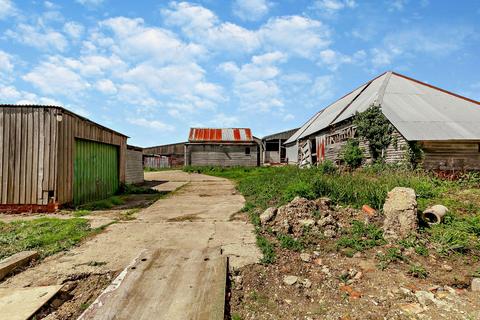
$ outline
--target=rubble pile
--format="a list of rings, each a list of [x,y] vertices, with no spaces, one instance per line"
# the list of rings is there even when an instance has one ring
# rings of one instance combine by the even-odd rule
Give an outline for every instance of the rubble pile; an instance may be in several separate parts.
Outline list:
[[[263,225],[271,226],[274,232],[285,234],[290,234],[296,237],[302,236],[305,231],[317,232],[322,233],[325,237],[332,238],[336,236],[339,230],[339,224],[334,211],[331,207],[330,199],[326,198],[321,198],[314,200],[310,200],[300,197],[295,197],[291,202],[278,208],[269,208],[259,217]]]

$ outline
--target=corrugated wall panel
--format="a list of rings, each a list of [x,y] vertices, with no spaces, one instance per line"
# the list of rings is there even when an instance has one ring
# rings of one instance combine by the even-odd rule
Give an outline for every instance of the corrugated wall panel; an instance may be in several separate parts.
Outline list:
[[[102,199],[112,195],[119,189],[119,150],[118,146],[91,141],[76,139],[75,144],[74,179],[74,187],[73,200],[75,204],[79,204],[91,201]]]

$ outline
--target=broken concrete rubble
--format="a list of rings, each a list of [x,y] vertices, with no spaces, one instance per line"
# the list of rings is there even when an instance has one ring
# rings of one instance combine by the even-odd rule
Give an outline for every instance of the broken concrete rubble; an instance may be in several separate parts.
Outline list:
[[[385,217],[383,228],[385,239],[392,241],[393,240],[403,239],[412,234],[416,233],[418,228],[417,205],[415,192],[412,188],[396,187],[388,193],[383,209]]]
[[[334,213],[330,206],[330,200],[327,198],[320,198],[316,200],[310,200],[300,197],[296,197],[289,203],[278,208],[276,215],[272,215],[273,209],[269,208],[261,215],[261,221],[263,221],[268,217],[272,217],[270,221],[263,224],[271,224],[273,231],[284,234],[291,234],[296,237],[302,236],[306,230],[320,233],[329,238],[335,237],[338,233],[340,227],[337,219],[335,218]]]
[[[260,216],[260,221],[263,226],[265,224],[274,218],[277,212],[277,208],[273,207],[269,207],[271,208],[267,208]]]

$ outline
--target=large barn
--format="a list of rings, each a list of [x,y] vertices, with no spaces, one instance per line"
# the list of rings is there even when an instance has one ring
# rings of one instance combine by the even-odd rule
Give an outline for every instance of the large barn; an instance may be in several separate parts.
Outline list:
[[[188,141],[185,145],[185,165],[198,166],[219,166],[223,167],[244,166],[259,166],[260,154],[259,142],[252,136],[250,128],[191,128]]]
[[[69,204],[79,204],[104,198],[114,194],[125,180],[126,164],[127,136],[93,122],[63,108],[55,106],[34,106],[0,105],[0,211],[53,211],[58,205]]]
[[[365,110],[371,106],[377,106],[394,127],[392,138],[393,142],[385,151],[385,160],[390,163],[404,161],[408,145],[413,142],[418,143],[423,152],[421,163],[426,170],[480,170],[480,102],[456,94],[394,72],[386,72],[355,89],[316,114],[310,119],[285,143],[287,157],[290,163],[304,165],[315,164],[324,160],[340,162],[340,151],[347,140],[356,136],[356,129],[352,122],[354,115]],[[361,145],[367,150],[367,141],[361,141]],[[370,157],[366,151],[365,157]]]

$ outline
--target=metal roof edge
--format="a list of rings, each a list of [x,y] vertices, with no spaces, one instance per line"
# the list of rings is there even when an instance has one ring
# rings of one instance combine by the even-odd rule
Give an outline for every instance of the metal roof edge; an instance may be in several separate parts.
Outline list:
[[[452,92],[435,86],[421,81],[404,75],[396,72],[392,71],[392,74],[403,78],[407,80],[412,81],[417,83],[428,87],[439,91],[456,97],[467,101],[470,102],[480,105],[480,101],[478,101]]]
[[[65,113],[67,113],[78,118],[91,123],[106,130],[128,138],[130,138],[130,137],[124,134],[112,129],[102,125],[87,118],[71,111],[62,106],[50,105],[42,105],[32,104],[30,105],[26,104],[0,104],[0,107],[20,107],[41,108],[53,108],[58,109]]]

